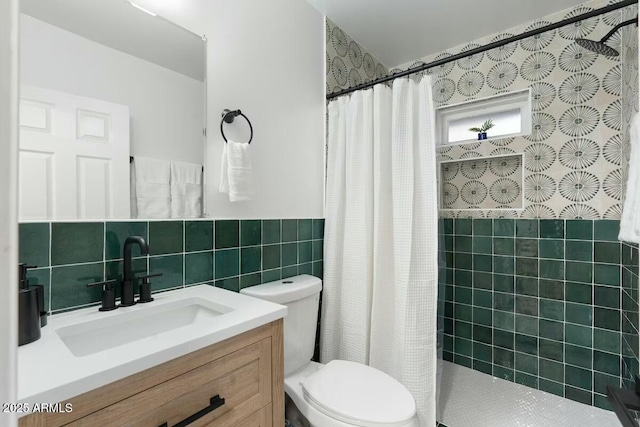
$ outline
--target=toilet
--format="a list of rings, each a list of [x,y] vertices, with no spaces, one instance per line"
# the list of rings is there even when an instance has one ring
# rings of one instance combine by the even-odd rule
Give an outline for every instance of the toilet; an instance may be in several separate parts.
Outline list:
[[[242,289],[241,294],[288,306],[288,314],[284,321],[285,385],[286,393],[311,427],[415,427],[419,426],[414,399],[407,389],[395,379],[379,370],[359,363],[340,360],[331,361],[325,365],[311,361],[314,351],[320,290],[322,290],[322,281],[314,276],[303,275]]]

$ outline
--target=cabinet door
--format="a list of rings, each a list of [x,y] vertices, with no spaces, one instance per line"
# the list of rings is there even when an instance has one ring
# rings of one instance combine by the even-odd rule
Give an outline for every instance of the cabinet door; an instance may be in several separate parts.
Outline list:
[[[272,409],[271,405],[265,407],[261,410],[251,415],[233,427],[272,427]]]
[[[210,406],[210,399],[218,395],[225,400],[223,404],[190,424],[190,427],[208,426],[229,427],[240,425],[249,414],[259,411],[271,402],[271,339],[268,338],[174,378],[67,425],[71,426],[104,427],[158,427],[166,424],[171,427]],[[254,426],[267,426],[259,418],[257,423],[253,421],[245,425]]]

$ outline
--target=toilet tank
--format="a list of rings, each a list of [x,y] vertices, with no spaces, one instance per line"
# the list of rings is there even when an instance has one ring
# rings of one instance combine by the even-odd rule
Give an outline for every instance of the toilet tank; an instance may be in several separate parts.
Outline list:
[[[320,292],[322,288],[322,282],[319,278],[308,275],[302,275],[280,280],[250,287],[241,290],[240,293],[253,297],[288,306],[288,313],[284,320],[284,341],[285,375],[307,365],[312,358],[314,353]]]

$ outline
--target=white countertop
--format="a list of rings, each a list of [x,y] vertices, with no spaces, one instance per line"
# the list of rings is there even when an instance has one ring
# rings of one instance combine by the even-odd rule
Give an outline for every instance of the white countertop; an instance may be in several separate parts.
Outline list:
[[[64,402],[73,397],[224,340],[284,317],[287,313],[287,307],[206,285],[202,285],[153,295],[156,300],[150,303],[121,308],[108,312],[99,312],[96,306],[50,317],[47,327],[42,328],[42,339],[18,348],[18,402],[31,404]],[[98,352],[79,357],[74,355],[65,344],[57,331],[63,328],[90,322],[106,319],[117,321],[116,316],[127,314],[134,317],[143,315],[143,310],[161,310],[163,305],[172,304],[188,298],[206,300],[215,305],[222,305],[232,310],[209,320],[169,330]],[[136,328],[136,321],[126,323],[128,328]]]

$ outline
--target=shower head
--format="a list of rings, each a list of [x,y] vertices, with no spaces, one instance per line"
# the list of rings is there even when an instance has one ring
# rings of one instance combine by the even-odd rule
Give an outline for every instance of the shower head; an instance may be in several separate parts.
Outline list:
[[[609,46],[602,41],[597,41],[586,39],[576,39],[575,42],[580,46],[584,48],[599,54],[611,57],[615,57],[619,56],[619,52],[615,49]]]
[[[636,15],[636,18],[625,21],[617,25],[599,41],[597,41],[586,39],[576,39],[575,42],[580,46],[596,53],[611,57],[615,57],[619,56],[619,52],[615,49],[607,45],[606,41],[622,27],[634,24],[638,25],[638,18]]]

